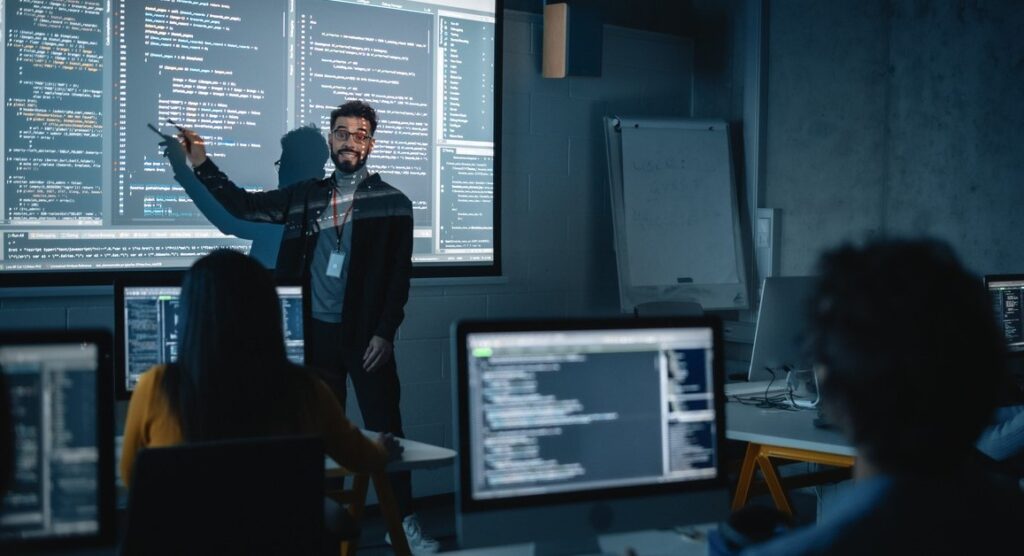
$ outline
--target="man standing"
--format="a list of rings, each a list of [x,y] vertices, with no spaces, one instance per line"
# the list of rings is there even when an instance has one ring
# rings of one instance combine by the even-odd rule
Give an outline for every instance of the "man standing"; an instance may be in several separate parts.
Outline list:
[[[365,164],[374,147],[377,119],[374,108],[362,101],[350,101],[332,111],[328,144],[336,171],[326,179],[305,182],[283,189],[251,194],[233,184],[206,155],[202,138],[187,128],[178,134],[197,177],[228,212],[241,219],[285,225],[275,269],[279,280],[301,281],[307,289],[308,327],[306,332],[307,364],[325,372],[324,378],[343,405],[347,399],[346,379],[351,377],[366,428],[404,437],[399,406],[400,386],[393,354],[394,336],[403,318],[410,285],[413,220],[411,202],[403,193],[383,181],[377,173],[370,175]],[[391,474],[391,481],[404,518],[403,525],[413,553],[435,553],[439,543],[423,534],[415,515],[410,512],[411,484],[409,472]]]

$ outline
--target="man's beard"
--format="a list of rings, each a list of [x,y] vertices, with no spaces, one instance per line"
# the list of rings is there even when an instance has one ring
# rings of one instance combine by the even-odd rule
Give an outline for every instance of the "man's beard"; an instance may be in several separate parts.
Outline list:
[[[348,151],[337,151],[332,158],[336,168],[343,173],[351,174],[361,169],[366,164],[366,157],[361,157],[360,153],[350,150]],[[353,162],[343,158],[343,152],[350,152],[356,155],[356,161]]]

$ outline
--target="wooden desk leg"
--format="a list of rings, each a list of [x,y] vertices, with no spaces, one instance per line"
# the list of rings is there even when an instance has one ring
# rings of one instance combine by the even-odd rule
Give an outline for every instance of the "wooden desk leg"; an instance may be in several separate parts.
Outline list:
[[[369,482],[369,476],[365,474],[356,474],[353,479],[353,486],[351,502],[348,505],[347,510],[355,523],[361,525],[362,521]],[[354,556],[358,548],[358,538],[356,539],[346,540],[341,542],[340,551],[341,556]]]
[[[387,525],[392,547],[397,556],[411,556],[411,554],[402,524],[402,516],[386,473],[379,472],[372,475],[382,514]]]
[[[734,511],[738,510],[746,504],[752,482],[758,454],[760,450],[760,446],[753,443],[748,443],[744,459],[742,464],[734,497],[731,508]]]
[[[762,454],[757,457],[757,462],[761,470],[768,488],[777,508],[788,516],[792,517],[793,513],[786,494],[779,479],[773,464],[768,456]]]

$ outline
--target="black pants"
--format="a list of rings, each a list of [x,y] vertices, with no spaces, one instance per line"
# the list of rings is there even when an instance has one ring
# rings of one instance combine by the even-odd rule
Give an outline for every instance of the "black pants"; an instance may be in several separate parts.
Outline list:
[[[390,433],[398,437],[405,437],[400,412],[400,386],[394,358],[387,364],[369,373],[363,369],[362,358],[367,346],[352,346],[342,340],[341,325],[310,319],[310,324],[305,332],[305,340],[308,344],[306,364],[316,370],[335,394],[344,409],[347,398],[347,378],[351,377],[358,403],[361,410],[365,428],[373,431]],[[388,474],[402,516],[411,515],[411,475],[408,471]]]

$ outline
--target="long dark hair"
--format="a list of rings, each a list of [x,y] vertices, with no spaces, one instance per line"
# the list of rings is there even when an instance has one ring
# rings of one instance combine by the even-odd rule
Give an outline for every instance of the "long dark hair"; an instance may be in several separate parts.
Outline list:
[[[178,360],[167,368],[162,386],[178,419],[186,442],[296,432],[312,417],[312,377],[288,361],[285,350],[280,303],[271,274],[252,258],[231,250],[217,250],[198,260],[186,274],[183,281],[178,314],[179,347]]]

